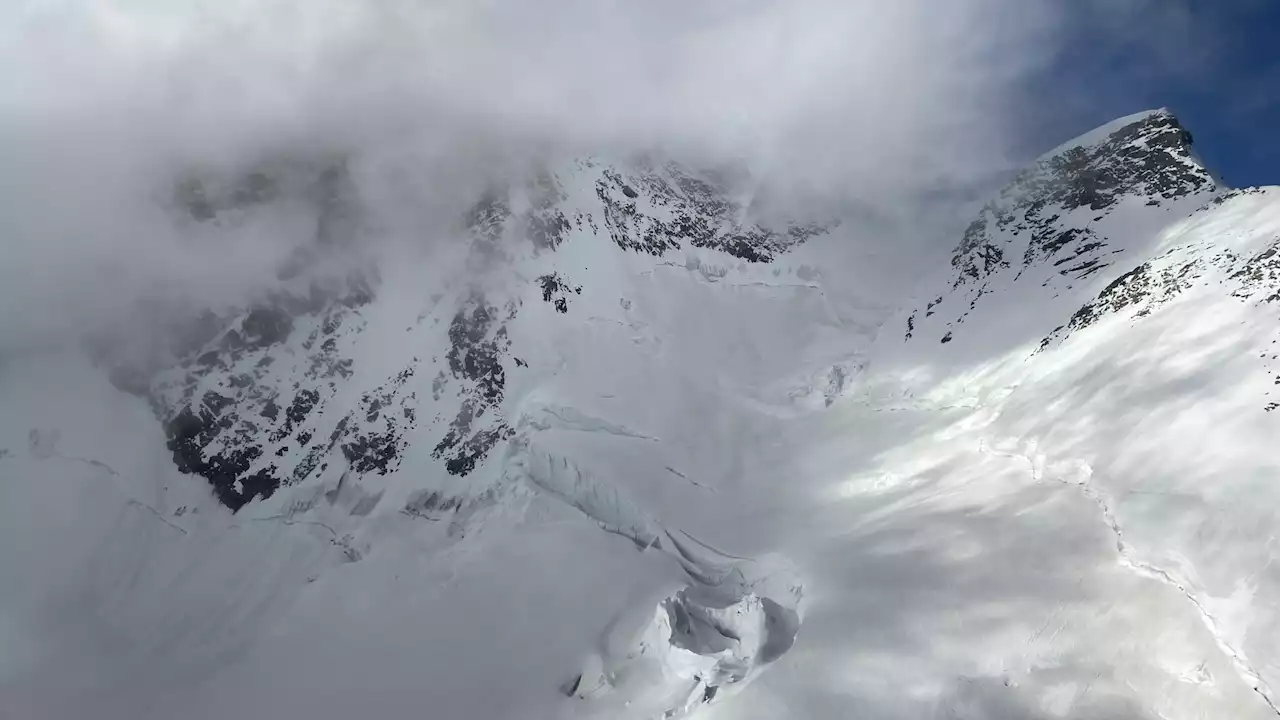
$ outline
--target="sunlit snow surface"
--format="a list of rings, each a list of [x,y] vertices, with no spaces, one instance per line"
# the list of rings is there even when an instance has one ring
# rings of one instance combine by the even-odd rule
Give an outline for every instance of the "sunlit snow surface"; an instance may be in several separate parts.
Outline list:
[[[584,288],[562,315],[532,285],[509,329],[513,355],[502,409],[513,435],[465,479],[444,474],[425,440],[393,472],[346,485],[334,471],[228,512],[198,476],[179,474],[148,403],[118,391],[76,351],[9,359],[0,371],[0,716],[20,718],[667,718],[1272,718],[1279,698],[1280,553],[1280,415],[1268,412],[1277,330],[1266,252],[1280,240],[1280,190],[1265,190],[1129,226],[1130,254],[1055,301],[1012,284],[992,287],[951,343],[903,341],[904,318],[846,288],[824,288],[816,271],[837,238],[817,238],[763,267],[692,248],[660,258],[626,252],[581,232],[568,237],[554,262]],[[448,288],[445,257],[432,275],[418,265],[387,266],[377,298],[361,310],[367,330],[354,366],[384,378],[410,358],[443,352],[424,283]],[[1148,293],[1082,328],[1041,343],[1124,272],[1151,258],[1153,273],[1203,261],[1174,294]],[[528,256],[515,272],[540,276],[546,256]],[[461,502],[441,512],[429,492]],[[1122,209],[1107,232],[1125,237]]]

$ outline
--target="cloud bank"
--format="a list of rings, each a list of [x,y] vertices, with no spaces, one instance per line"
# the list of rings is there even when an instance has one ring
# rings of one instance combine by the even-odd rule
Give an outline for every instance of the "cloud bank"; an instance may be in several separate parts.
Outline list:
[[[335,153],[362,159],[376,170],[413,171],[421,203],[414,217],[441,225],[494,162],[528,152],[585,153],[659,147],[684,157],[744,160],[783,196],[817,196],[831,206],[884,215],[903,236],[901,220],[966,199],[964,190],[1008,169],[1010,150],[1025,133],[1014,109],[1027,100],[1023,79],[1052,55],[1055,3],[1015,1],[724,0],[720,2],[589,0],[111,0],[28,1],[0,12],[0,144],[7,166],[0,170],[1,332],[9,345],[60,338],[73,328],[109,322],[147,292],[215,303],[267,281],[268,258],[285,250],[302,227],[285,218],[208,238],[176,225],[164,202],[186,168],[241,168],[271,156]]]

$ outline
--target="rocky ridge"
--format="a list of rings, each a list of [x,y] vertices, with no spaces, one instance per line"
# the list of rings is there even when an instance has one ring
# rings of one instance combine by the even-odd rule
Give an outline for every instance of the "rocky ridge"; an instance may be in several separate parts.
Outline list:
[[[661,259],[685,250],[718,252],[731,262],[767,263],[827,228],[812,224],[773,229],[741,220],[749,209],[717,175],[645,159],[625,163],[583,159],[490,189],[466,215],[462,241],[468,244],[468,267],[529,264],[547,270],[510,291],[461,286],[435,293],[406,333],[432,349],[382,377],[367,377],[357,363],[379,285],[376,267],[327,275],[328,259],[350,249],[360,229],[359,201],[344,163],[305,167],[311,182],[279,181],[269,170],[255,171],[223,187],[188,179],[179,185],[175,203],[189,221],[208,223],[301,193],[316,209],[316,242],[280,271],[281,290],[237,313],[204,316],[171,365],[147,379],[117,371],[118,384],[147,395],[164,426],[176,466],[206,479],[221,502],[233,511],[286,487],[337,473],[348,483],[395,472],[411,444],[420,442],[448,475],[471,474],[513,431],[504,414],[504,390],[509,373],[528,364],[515,355],[508,325],[537,297],[565,318],[583,287],[556,263],[556,251],[571,238],[580,243],[610,242],[617,251]]]
[[[1068,293],[1091,280],[1113,273],[1132,247],[1131,216],[1138,215],[1153,219],[1157,226],[1169,223],[1169,212],[1189,212],[1222,191],[1214,178],[1193,154],[1193,137],[1170,112],[1161,110],[1125,119],[1100,137],[1087,137],[1041,159],[1021,173],[988,204],[966,230],[950,261],[955,274],[947,290],[907,317],[905,338],[911,340],[924,320],[942,312],[947,319],[938,339],[948,344],[984,296],[1013,283],[1037,283],[1054,294]]]

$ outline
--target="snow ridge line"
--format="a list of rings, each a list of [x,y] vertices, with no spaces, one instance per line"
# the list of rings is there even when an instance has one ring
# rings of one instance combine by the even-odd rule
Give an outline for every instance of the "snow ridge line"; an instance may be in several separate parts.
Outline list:
[[[167,519],[158,511],[153,507],[135,499],[128,499],[126,504],[140,507],[147,510],[151,513],[161,522],[185,535],[189,534],[187,530],[171,522]]]
[[[248,518],[246,520],[252,522],[258,522],[277,521],[287,526],[302,525],[307,525],[320,527],[326,530],[336,539],[340,536],[333,527],[321,521],[309,520],[297,520],[285,515],[273,515],[275,516]]]
[[[332,526],[323,522],[314,520],[299,520],[287,515],[274,515],[265,517],[247,518],[246,522],[266,522],[275,521],[287,526],[313,526],[321,528],[331,533],[332,537],[329,541],[330,545],[339,549],[347,560],[351,562],[357,562],[364,558],[364,553],[352,543],[354,538],[350,534],[341,536]]]
[[[1077,466],[1077,481],[1073,483],[1064,477],[1055,473],[1054,480],[1064,485],[1076,485],[1084,496],[1099,508],[1104,522],[1116,538],[1116,549],[1122,566],[1144,577],[1158,581],[1174,588],[1195,607],[1219,648],[1232,662],[1241,678],[1259,695],[1276,716],[1280,718],[1280,708],[1272,698],[1270,688],[1245,657],[1225,640],[1218,628],[1218,622],[1196,595],[1166,570],[1136,558],[1135,550],[1124,540],[1123,530],[1106,500],[1090,482],[1093,472],[1091,465],[1085,461],[1074,459],[1066,462]],[[986,438],[979,440],[979,453],[989,456],[1025,460],[1030,467],[1033,481],[1042,482],[1044,475],[1044,455],[1034,456],[1037,444],[1034,439],[1029,441],[1030,453],[1000,451],[990,447]]]
[[[107,471],[110,475],[119,477],[119,473],[112,467],[101,461],[73,456],[64,455],[58,452],[54,451],[50,457],[66,460],[67,461],[78,462],[89,465],[93,467]]]
[[[664,468],[672,474],[686,481],[693,486],[707,491],[713,493],[717,492],[716,488],[707,485],[691,478],[686,474],[668,465]]]
[[[74,456],[66,455],[54,449],[44,458],[36,457],[40,459],[50,459],[81,463],[105,471],[113,477],[119,477],[120,473],[106,463],[96,460]],[[161,522],[185,535],[189,534],[187,530],[171,522],[159,511],[149,504],[137,499],[126,496],[125,501],[126,506],[135,506],[147,510]]]

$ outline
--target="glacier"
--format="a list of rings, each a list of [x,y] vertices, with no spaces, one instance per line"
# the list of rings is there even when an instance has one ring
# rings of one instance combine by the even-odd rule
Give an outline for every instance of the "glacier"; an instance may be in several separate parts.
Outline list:
[[[360,239],[380,231],[378,213],[361,198],[362,158],[272,164],[229,177],[180,177],[169,206],[175,230],[213,238],[245,226],[305,226],[313,239],[280,261],[276,286],[247,303],[177,316],[164,340],[146,348],[107,334],[2,359],[0,375],[0,715],[39,718],[403,717],[476,718],[1269,718],[1280,715],[1280,579],[1276,335],[1274,302],[1280,295],[1280,188],[1226,189],[1195,156],[1190,135],[1167,110],[1124,118],[1044,155],[982,209],[950,257],[917,272],[857,253],[857,229],[834,218],[765,219],[741,177],[642,156],[558,159],[500,177],[464,215],[449,242],[371,246]]]

